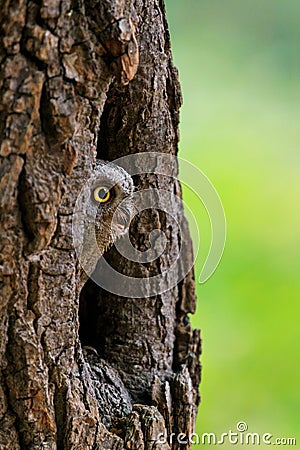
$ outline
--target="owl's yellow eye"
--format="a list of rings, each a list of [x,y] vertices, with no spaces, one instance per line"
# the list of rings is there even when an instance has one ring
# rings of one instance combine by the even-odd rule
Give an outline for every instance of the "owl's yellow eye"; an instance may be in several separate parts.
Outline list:
[[[110,192],[109,188],[108,188],[104,186],[99,186],[95,188],[93,192],[94,200],[99,203],[105,203],[109,201],[111,195]]]

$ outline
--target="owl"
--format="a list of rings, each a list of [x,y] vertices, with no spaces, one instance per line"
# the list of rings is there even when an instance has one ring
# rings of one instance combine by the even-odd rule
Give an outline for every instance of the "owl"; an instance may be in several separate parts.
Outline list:
[[[97,345],[94,339],[94,333],[97,323],[97,298],[89,290],[89,282],[86,282],[106,248],[118,238],[127,232],[135,210],[132,196],[134,189],[133,181],[130,175],[122,168],[110,162],[98,160],[92,174],[83,187],[77,199],[73,221],[73,239],[78,257],[82,268],[78,285],[80,289],[79,314],[79,335],[83,350],[86,367],[89,372],[93,388],[93,394],[96,398],[101,419],[106,426],[110,427],[112,418],[128,414],[132,408],[132,401],[118,373],[112,368],[100,357],[95,349]]]
[[[132,178],[122,167],[110,162],[98,160],[93,173],[82,189],[76,203],[75,216],[76,218],[73,222],[73,236],[76,250],[81,266],[86,274],[90,276],[100,258],[108,246],[113,243],[116,239],[127,232],[133,215],[134,209],[132,198],[134,187]]]

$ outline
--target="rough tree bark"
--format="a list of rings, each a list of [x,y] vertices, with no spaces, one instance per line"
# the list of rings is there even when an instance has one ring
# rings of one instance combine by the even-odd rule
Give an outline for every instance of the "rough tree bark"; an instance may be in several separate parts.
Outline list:
[[[0,84],[0,200],[1,212],[0,265],[1,269],[0,342],[0,449],[188,449],[189,444],[155,442],[160,433],[192,433],[198,403],[200,333],[191,329],[188,316],[195,308],[194,280],[192,271],[174,289],[150,298],[128,299],[104,292],[89,280],[79,293],[78,274],[80,270],[72,244],[72,214],[77,195],[92,169],[96,157],[111,160],[127,154],[155,151],[176,155],[178,139],[178,114],[181,98],[177,74],[172,62],[169,36],[163,0],[45,0],[41,1],[3,0],[0,4],[1,17],[0,52],[1,73]],[[145,276],[167,267],[180,245],[178,226],[173,218],[157,210],[146,210],[131,226],[131,237],[135,246],[143,251],[148,247],[147,235],[153,228],[162,228],[168,238],[168,249],[157,262],[146,265],[126,264],[124,273]],[[165,166],[165,178],[143,174],[136,180],[140,189],[156,186],[180,194],[180,186],[171,177],[171,168]],[[82,326],[79,339],[79,301],[89,304],[91,327]],[[106,255],[115,268],[124,266],[121,256],[113,249]],[[187,259],[192,257],[191,246],[188,242]],[[83,345],[93,346],[96,350],[82,350]],[[182,217],[182,210],[174,210],[174,215]],[[105,409],[105,401],[112,405]]]

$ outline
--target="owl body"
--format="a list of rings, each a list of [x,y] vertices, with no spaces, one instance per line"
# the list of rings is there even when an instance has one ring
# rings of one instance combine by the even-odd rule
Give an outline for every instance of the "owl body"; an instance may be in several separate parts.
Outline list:
[[[75,246],[80,263],[85,273],[90,276],[96,265],[106,248],[118,238],[128,231],[133,212],[132,196],[134,187],[132,178],[124,169],[113,163],[101,160],[98,160],[91,176],[82,189],[76,203],[75,220],[73,223],[73,233]]]

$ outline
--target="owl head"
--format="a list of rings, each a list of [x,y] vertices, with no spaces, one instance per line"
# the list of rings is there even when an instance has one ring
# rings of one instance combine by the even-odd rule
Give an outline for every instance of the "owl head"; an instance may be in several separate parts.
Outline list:
[[[103,161],[98,161],[96,165],[94,176],[91,180],[91,199],[92,209],[96,207],[96,215],[95,228],[98,246],[100,246],[104,243],[105,248],[119,237],[128,231],[133,212],[133,205],[131,196],[133,193],[134,187],[132,178],[124,169],[112,163]]]
[[[131,197],[134,189],[133,181],[130,175],[121,167],[109,162],[98,160],[91,176],[82,189],[76,203],[76,209],[77,217],[76,221],[77,226],[72,228],[75,233],[75,240],[77,253],[81,264],[86,273],[90,275],[100,257],[108,246],[128,231],[134,211],[133,201]],[[78,243],[80,243],[80,251],[78,252]]]

